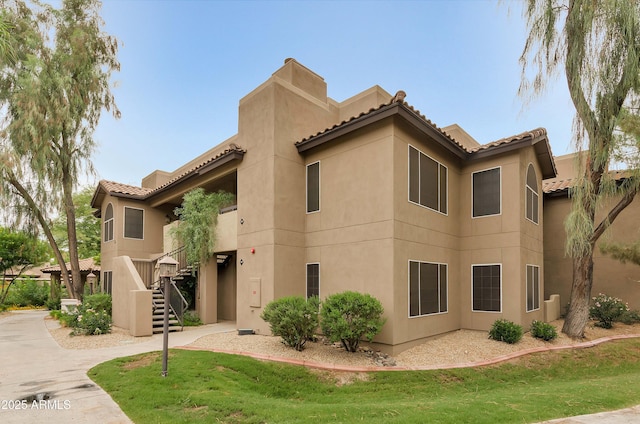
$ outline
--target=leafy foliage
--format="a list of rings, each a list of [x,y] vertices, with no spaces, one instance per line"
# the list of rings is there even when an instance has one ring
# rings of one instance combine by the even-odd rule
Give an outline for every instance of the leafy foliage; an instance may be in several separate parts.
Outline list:
[[[298,296],[282,297],[267,304],[260,317],[269,324],[273,334],[281,337],[284,344],[297,350],[302,351],[307,341],[312,339],[318,327],[319,299],[315,296],[308,299]]]
[[[3,16],[14,29],[12,35],[15,39],[16,63],[0,73],[0,104],[6,112],[6,127],[2,129],[5,135],[0,146],[0,178],[2,201],[12,207],[10,217],[20,226],[40,226],[52,247],[57,260],[63,269],[62,276],[73,297],[82,299],[84,282],[81,278],[78,257],[75,207],[73,201],[73,192],[82,173],[93,171],[90,159],[95,147],[93,136],[103,110],[112,111],[115,116],[120,117],[110,87],[111,73],[120,69],[116,56],[118,45],[117,41],[103,31],[104,23],[99,15],[100,4],[99,0],[64,0],[58,9],[40,2],[31,2],[27,5],[23,0],[8,0],[3,3]],[[70,281],[66,270],[65,261],[50,229],[50,214],[57,211],[65,216],[69,248],[69,259],[72,277]]]
[[[493,340],[500,341],[510,344],[514,344],[520,341],[523,335],[523,330],[521,326],[514,323],[508,320],[504,319],[499,319],[494,322],[489,332],[489,338]]]
[[[85,296],[83,300],[83,304],[86,309],[92,309],[98,312],[105,311],[108,315],[112,315],[112,296],[107,293],[96,293],[98,294],[89,295]]]
[[[19,281],[15,283],[3,302],[6,305],[10,305],[19,307],[34,306],[38,307],[45,305],[49,295],[49,285],[45,283],[41,285],[35,280],[31,279],[26,279],[28,280]]]
[[[550,341],[556,339],[558,335],[556,330],[554,326],[548,323],[542,321],[534,320],[531,325],[531,334],[533,337],[541,339],[545,341]]]
[[[13,232],[0,226],[0,272],[2,276],[2,282],[7,281],[7,271],[12,270],[13,274],[0,293],[0,305],[6,301],[10,289],[16,280],[25,270],[33,265],[46,261],[50,256],[48,247],[38,239],[24,232]]]
[[[329,296],[322,304],[321,313],[321,327],[324,334],[333,342],[340,341],[348,352],[356,352],[360,339],[365,338],[370,341],[380,332],[387,319],[382,318],[384,310],[380,301],[370,295],[351,291],[347,291]]]
[[[640,323],[640,311],[636,310],[626,310],[618,319],[618,321],[624,324],[629,325]]]
[[[230,204],[233,200],[233,195],[225,192],[207,193],[201,188],[197,188],[188,192],[184,195],[182,206],[175,209],[174,213],[181,218],[178,225],[172,228],[172,232],[186,248],[187,262],[191,265],[198,263],[204,263],[214,254],[215,240],[215,227],[217,223],[217,218],[221,208]]]
[[[624,314],[628,311],[628,306],[621,299],[613,297],[600,293],[599,295],[593,298],[593,302],[589,309],[589,314],[590,318],[597,320],[596,325],[602,328],[608,329],[613,327],[613,322],[620,318]]]
[[[606,254],[619,261],[622,263],[630,262],[637,265],[640,265],[640,241],[631,244],[609,243],[602,243],[600,246],[601,253]]]

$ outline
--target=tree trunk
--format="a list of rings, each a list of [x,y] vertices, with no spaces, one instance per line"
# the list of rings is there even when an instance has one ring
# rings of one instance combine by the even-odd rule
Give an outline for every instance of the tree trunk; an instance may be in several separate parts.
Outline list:
[[[21,197],[26,201],[29,208],[35,215],[53,251],[55,257],[61,269],[61,278],[63,279],[69,295],[73,297],[73,291],[65,261],[50,228],[48,222],[45,218],[32,197],[22,184],[15,177],[15,175],[9,174],[8,179],[9,183],[16,189]]]
[[[73,187],[70,175],[65,172],[63,174],[63,200],[67,221],[68,242],[70,265],[72,277],[73,297],[78,300],[82,301],[84,292],[84,283],[82,280],[79,263],[79,259],[77,245],[76,218],[72,195]]]
[[[579,257],[573,259],[573,282],[569,307],[562,330],[562,332],[575,339],[583,338],[585,328],[588,322],[591,291],[593,283],[593,253]]]

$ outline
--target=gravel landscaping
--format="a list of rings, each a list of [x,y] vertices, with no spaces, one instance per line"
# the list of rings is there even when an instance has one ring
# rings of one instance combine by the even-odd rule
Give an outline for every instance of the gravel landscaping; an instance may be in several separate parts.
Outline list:
[[[367,343],[362,343],[359,352],[349,353],[337,344],[326,343],[321,339],[316,342],[307,342],[303,351],[299,352],[282,344],[279,337],[260,335],[238,335],[235,331],[204,336],[192,343],[189,347],[222,351],[246,352],[275,357],[342,366],[369,367],[399,366],[404,367],[433,367],[486,361],[516,352],[535,348],[557,346],[568,346],[605,337],[623,334],[640,336],[640,324],[628,325],[616,323],[613,328],[608,330],[589,325],[585,332],[585,339],[580,341],[572,340],[560,332],[563,322],[559,320],[551,323],[557,328],[559,336],[555,341],[547,342],[534,338],[526,332],[521,341],[513,345],[488,339],[488,333],[484,331],[460,330],[430,339],[393,357],[378,352]],[[52,336],[60,346],[66,349],[94,349],[147,341],[152,337],[160,337],[160,335],[145,337],[133,337],[125,330],[114,327],[112,333],[98,336],[70,336],[70,328],[61,328],[56,320],[47,318],[45,322]],[[198,327],[185,327],[186,332]]]

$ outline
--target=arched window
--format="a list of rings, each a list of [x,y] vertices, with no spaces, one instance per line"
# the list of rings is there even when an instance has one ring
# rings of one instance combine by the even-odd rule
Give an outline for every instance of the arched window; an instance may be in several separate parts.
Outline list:
[[[532,164],[529,164],[527,172],[526,181],[526,218],[534,223],[538,224],[539,220],[539,199],[537,179],[536,173],[534,168]]]
[[[103,236],[104,242],[108,242],[113,240],[114,234],[114,223],[113,208],[111,203],[109,203],[106,208],[104,218],[104,227]]]

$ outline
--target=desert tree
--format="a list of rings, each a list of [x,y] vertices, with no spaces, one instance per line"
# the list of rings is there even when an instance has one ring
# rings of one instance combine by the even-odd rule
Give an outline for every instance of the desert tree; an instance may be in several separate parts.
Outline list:
[[[562,331],[573,338],[583,337],[589,314],[589,306],[593,281],[593,256],[595,244],[623,210],[632,202],[638,190],[637,157],[625,155],[615,158],[621,147],[617,134],[623,113],[637,114],[637,95],[640,88],[640,3],[636,0],[528,0],[523,7],[528,29],[528,35],[521,58],[523,74],[520,95],[528,99],[542,93],[550,80],[562,70],[575,108],[573,137],[577,150],[585,152],[577,156],[578,175],[570,192],[572,199],[572,209],[565,222],[567,238],[566,251],[573,261],[573,279],[568,311]],[[626,178],[614,180],[609,170],[617,158],[619,164],[627,167]],[[614,206],[603,209],[608,203]]]
[[[3,130],[3,174],[14,176],[15,184],[10,180],[12,190],[3,190],[22,197],[33,217],[43,216],[38,221],[42,227],[50,226],[47,212],[56,207],[66,219],[69,260],[71,271],[71,296],[82,299],[83,284],[80,274],[77,243],[76,216],[73,194],[80,176],[92,173],[91,156],[95,148],[93,134],[104,109],[119,117],[110,86],[111,73],[120,69],[117,59],[117,40],[101,30],[104,24],[99,14],[100,2],[96,0],[63,0],[59,9],[46,4],[34,2],[27,5],[21,0],[6,0],[8,14],[12,12],[17,35],[18,59],[16,66],[4,70],[0,84],[0,100],[7,109],[6,120]],[[27,197],[17,185],[25,185],[23,178],[28,174]],[[65,277],[64,264],[56,253]],[[46,234],[51,231],[43,228]]]

